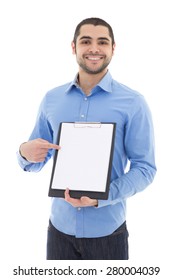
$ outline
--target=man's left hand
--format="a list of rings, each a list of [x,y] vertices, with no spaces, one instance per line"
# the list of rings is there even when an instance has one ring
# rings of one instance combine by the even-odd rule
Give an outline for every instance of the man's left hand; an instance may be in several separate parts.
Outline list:
[[[98,205],[98,200],[96,199],[92,199],[88,197],[84,196],[83,196],[79,199],[74,198],[70,197],[69,190],[70,189],[66,189],[64,195],[65,193],[65,201],[66,201],[72,205],[74,207],[84,207],[93,206],[97,207]]]

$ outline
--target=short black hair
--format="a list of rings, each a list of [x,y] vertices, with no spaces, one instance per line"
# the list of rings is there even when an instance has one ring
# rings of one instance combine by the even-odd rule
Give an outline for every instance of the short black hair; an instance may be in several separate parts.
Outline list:
[[[91,18],[87,18],[81,21],[76,27],[73,39],[74,44],[76,45],[76,41],[78,36],[79,36],[80,32],[80,28],[84,25],[89,24],[93,24],[91,25],[97,26],[99,25],[107,27],[109,31],[109,36],[111,37],[112,41],[112,46],[113,46],[115,42],[114,35],[112,28],[106,21],[100,18],[92,17]]]

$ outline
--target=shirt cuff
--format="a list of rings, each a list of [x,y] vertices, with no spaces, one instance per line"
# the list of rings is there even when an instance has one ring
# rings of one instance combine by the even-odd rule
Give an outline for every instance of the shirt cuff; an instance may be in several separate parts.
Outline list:
[[[19,151],[17,151],[16,155],[17,153],[17,158],[20,166],[21,166],[22,169],[26,168],[24,167],[26,166],[30,164],[31,164],[31,163],[22,157]]]

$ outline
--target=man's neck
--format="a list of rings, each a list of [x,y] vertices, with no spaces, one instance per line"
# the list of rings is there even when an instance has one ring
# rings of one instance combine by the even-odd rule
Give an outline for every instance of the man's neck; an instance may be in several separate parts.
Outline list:
[[[78,83],[81,88],[86,95],[89,95],[90,94],[92,89],[97,85],[106,73],[108,71],[97,74],[91,74],[79,72],[78,79]]]

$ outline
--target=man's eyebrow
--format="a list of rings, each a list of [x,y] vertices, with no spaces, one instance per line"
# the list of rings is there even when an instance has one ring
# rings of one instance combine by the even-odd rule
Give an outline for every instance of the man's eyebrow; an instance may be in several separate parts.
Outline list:
[[[78,40],[88,39],[92,39],[92,37],[88,36],[83,36]],[[111,40],[106,37],[100,37],[96,40],[104,40],[109,41]]]
[[[111,40],[106,37],[99,37],[98,40],[104,40],[109,41]]]
[[[88,39],[92,39],[92,37],[88,36],[83,36],[78,40]]]

